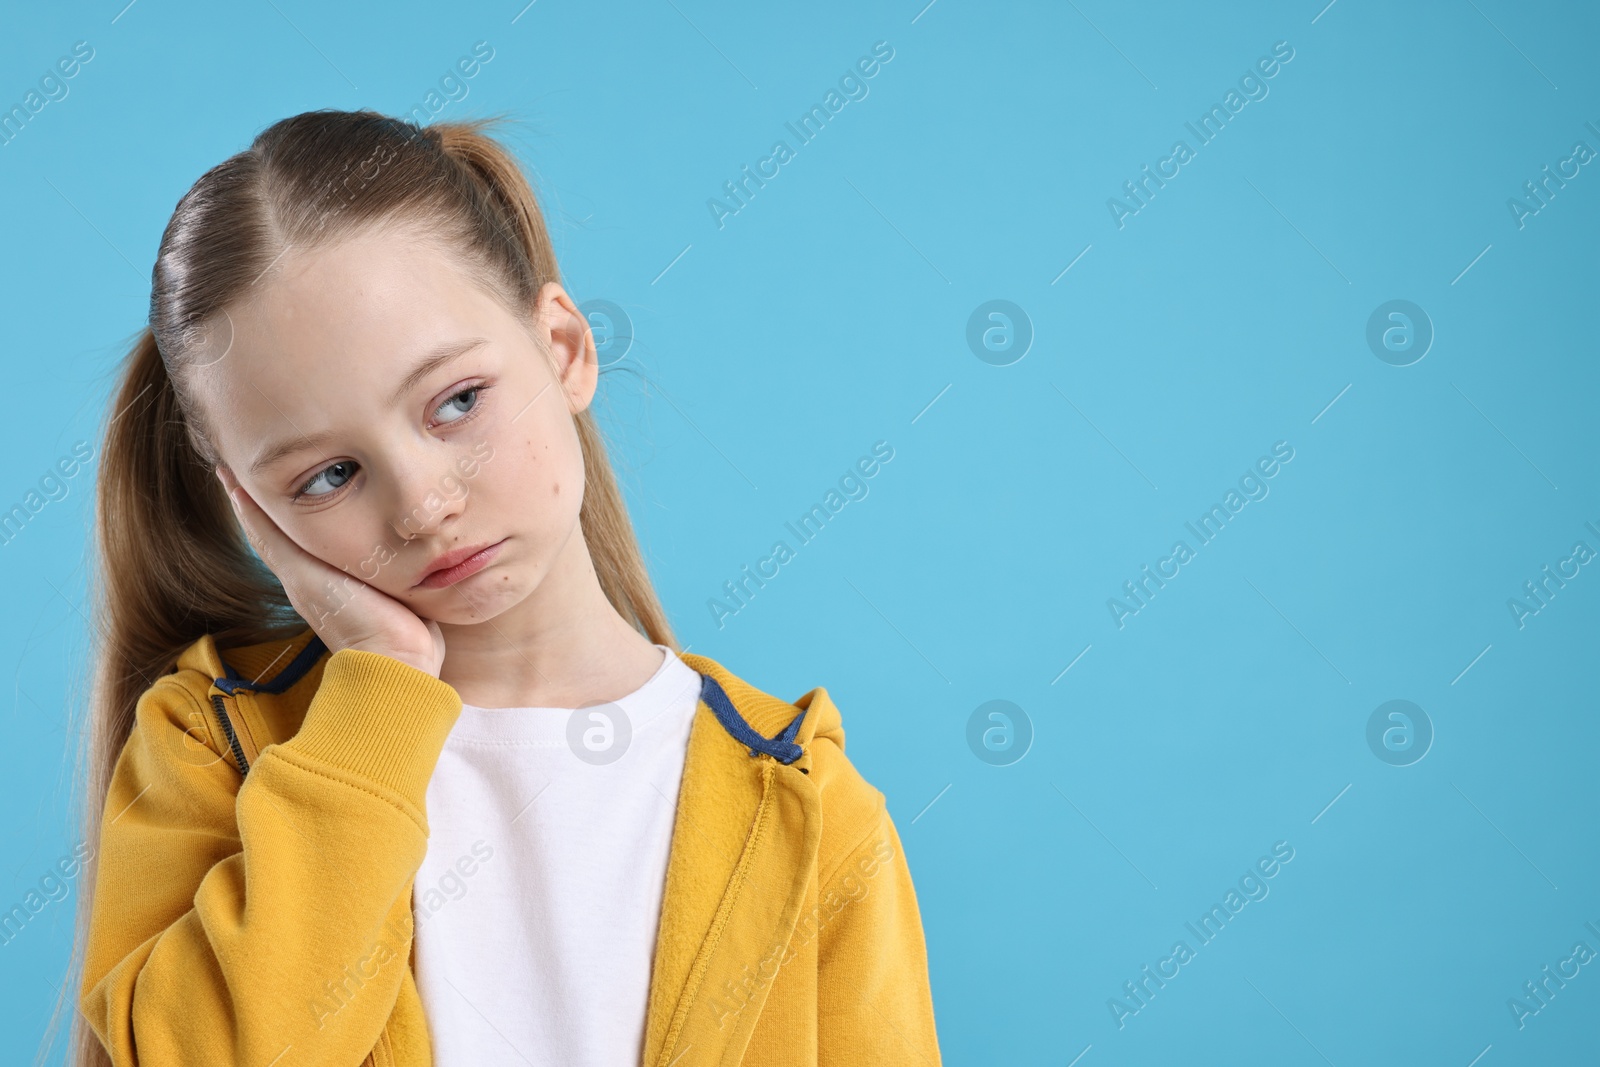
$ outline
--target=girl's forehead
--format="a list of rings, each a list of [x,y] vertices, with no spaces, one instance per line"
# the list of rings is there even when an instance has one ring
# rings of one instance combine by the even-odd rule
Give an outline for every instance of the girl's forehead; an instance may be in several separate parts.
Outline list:
[[[247,373],[346,371],[367,374],[397,367],[404,357],[421,347],[457,335],[501,331],[509,317],[497,303],[448,259],[420,244],[395,243],[385,246],[354,242],[285,259],[281,271],[270,272],[244,299],[228,309],[232,347]]]

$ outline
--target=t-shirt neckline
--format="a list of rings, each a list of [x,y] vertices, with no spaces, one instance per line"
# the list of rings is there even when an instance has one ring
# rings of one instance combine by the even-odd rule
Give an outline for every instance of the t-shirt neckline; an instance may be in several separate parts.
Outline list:
[[[487,708],[463,702],[461,715],[450,735],[452,741],[503,743],[565,741],[569,720],[578,709],[546,706],[524,706]],[[664,644],[654,644],[663,654],[662,662],[648,680],[632,692],[612,701],[590,704],[587,708],[618,707],[628,716],[635,731],[643,728],[670,708],[678,705],[685,689],[694,688],[697,703],[700,676]]]

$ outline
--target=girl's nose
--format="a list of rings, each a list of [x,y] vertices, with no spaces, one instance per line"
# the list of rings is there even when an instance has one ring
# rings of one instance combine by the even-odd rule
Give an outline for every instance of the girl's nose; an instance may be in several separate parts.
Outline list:
[[[403,541],[437,534],[445,524],[460,514],[465,504],[465,494],[451,492],[454,467],[447,463],[439,464],[417,462],[406,465],[411,473],[398,472],[394,501],[390,509],[389,524]]]

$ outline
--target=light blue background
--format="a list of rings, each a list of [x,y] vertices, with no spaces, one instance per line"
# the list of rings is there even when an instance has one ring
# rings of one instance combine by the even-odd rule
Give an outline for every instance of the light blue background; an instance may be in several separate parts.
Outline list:
[[[569,291],[625,308],[638,341],[605,378],[601,406],[638,530],[681,640],[786,699],[822,684],[842,707],[852,761],[888,798],[917,881],[943,1053],[950,1064],[1557,1064],[1591,1062],[1600,1021],[1600,965],[1588,966],[1520,1030],[1506,1002],[1600,924],[1594,790],[1600,569],[1591,563],[1520,629],[1506,602],[1580,540],[1600,551],[1594,321],[1600,166],[1589,165],[1519,230],[1506,202],[1581,139],[1600,150],[1596,9],[1579,3],[1138,3],[716,5],[703,1],[341,5],[272,0],[228,7],[145,0],[16,10],[0,37],[0,102],[9,108],[79,39],[95,58],[1,153],[8,406],[0,500],[8,508],[77,440],[96,442],[115,365],[147,314],[150,263],[174,203],[196,178],[279,117],[322,106],[407,111],[480,39],[496,54],[440,119],[507,110],[531,123],[514,141],[544,200]],[[0,551],[13,684],[0,770],[6,909],[71,845],[67,673],[83,666],[89,473]],[[72,899],[53,904],[1,950],[0,1059],[21,1063],[35,1051],[69,948]],[[1121,630],[1105,605],[1280,440],[1295,450],[1269,487]],[[1269,888],[1119,1030],[1106,1002],[1159,957],[1276,841],[1296,850]],[[746,607],[719,629],[706,605],[880,439],[895,457]],[[1295,58],[1121,230],[1106,205],[1282,39]],[[721,230],[705,204],[773,143],[880,39],[895,57]],[[1367,316],[1397,297],[1421,305],[1437,334],[1420,363],[1391,367],[1366,347]],[[1437,734],[1420,763],[1390,767],[1366,745],[1368,715],[1396,697],[1421,705]],[[966,347],[968,315],[991,298],[1020,304],[1036,334],[1024,359],[993,367]],[[1020,762],[991,767],[966,745],[968,715],[991,698],[1021,705],[1036,735]]]

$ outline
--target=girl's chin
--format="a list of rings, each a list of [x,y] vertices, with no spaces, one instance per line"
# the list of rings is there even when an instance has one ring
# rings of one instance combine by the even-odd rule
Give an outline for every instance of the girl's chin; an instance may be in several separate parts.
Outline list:
[[[434,591],[432,596],[412,598],[412,606],[422,618],[434,620],[445,626],[466,626],[484,623],[500,615],[522,598],[510,588],[509,583],[502,582],[497,586],[485,582],[483,591],[462,589],[453,586]],[[471,586],[470,581],[458,585]]]

